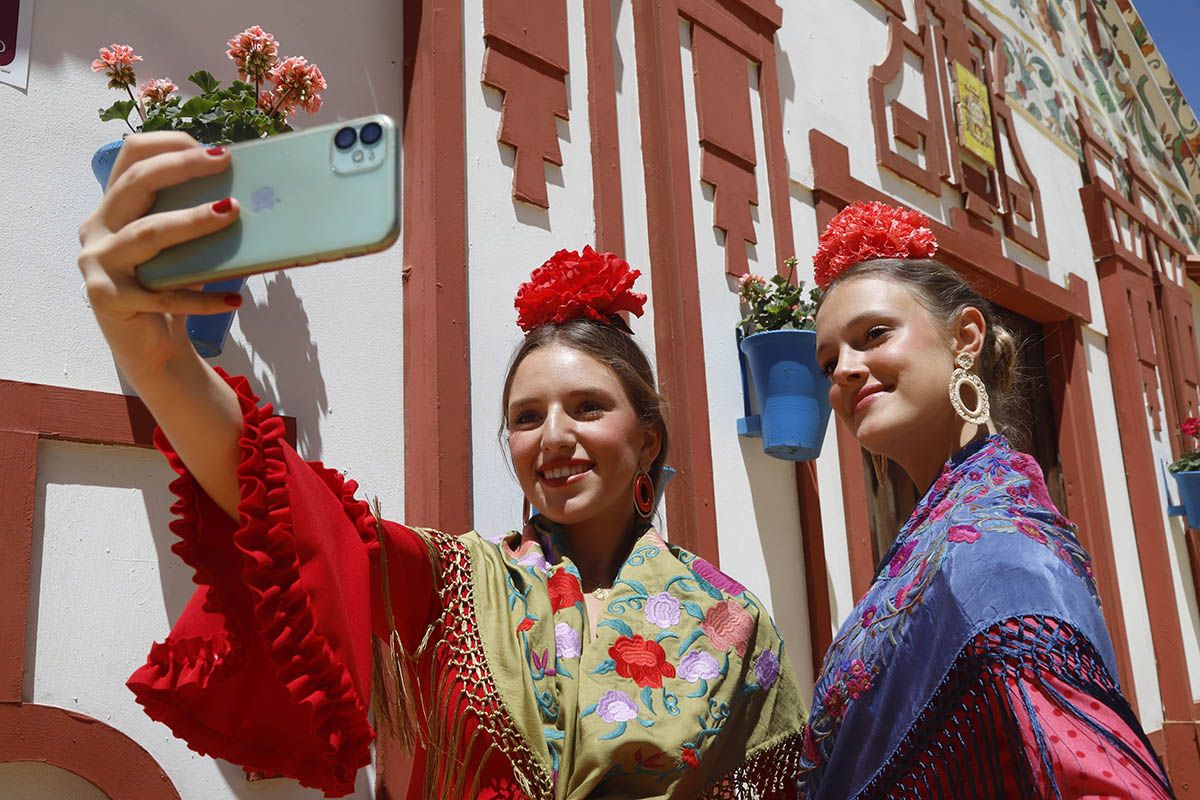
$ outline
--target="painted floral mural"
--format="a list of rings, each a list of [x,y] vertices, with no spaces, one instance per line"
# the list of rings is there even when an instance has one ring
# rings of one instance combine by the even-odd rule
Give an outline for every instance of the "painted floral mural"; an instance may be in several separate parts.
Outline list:
[[[1008,74],[1005,90],[1011,105],[1040,125],[1061,144],[1079,154],[1079,143],[1074,96],[1081,98],[1100,134],[1119,152],[1126,152],[1125,141],[1134,143],[1136,156],[1159,185],[1164,222],[1171,231],[1200,250],[1200,125],[1129,0],[997,0],[979,3],[1002,31]],[[1122,191],[1128,189],[1128,175],[1115,176]]]

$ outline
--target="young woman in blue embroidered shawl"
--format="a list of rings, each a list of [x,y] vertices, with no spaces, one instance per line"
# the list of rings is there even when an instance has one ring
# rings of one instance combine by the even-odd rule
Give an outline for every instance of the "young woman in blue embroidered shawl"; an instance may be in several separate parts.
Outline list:
[[[868,452],[893,459],[925,493],[882,561],[874,581],[838,632],[818,676],[803,748],[804,791],[809,798],[1155,798],[1172,796],[1167,779],[1117,682],[1114,656],[1086,555],[1069,521],[1053,506],[1035,459],[1012,449],[988,414],[1002,405],[1016,354],[1015,341],[986,302],[953,271],[930,259],[937,245],[922,215],[873,202],[848,207],[829,224],[815,259],[817,283],[826,290],[817,314],[818,359],[831,380],[830,400],[834,409]]]
[[[236,202],[146,216],[160,187],[228,168],[227,151],[201,148],[185,134],[157,132],[127,138],[101,206],[82,224],[80,261],[93,311],[120,368],[161,425],[155,440],[177,474],[173,550],[195,570],[196,595],[128,684],[146,711],[194,749],[268,774],[292,777],[333,797],[353,792],[359,770],[370,761],[369,701],[398,716],[416,756],[408,800],[582,800],[586,798],[787,798],[795,792],[804,715],[800,693],[779,634],[759,600],[712,564],[662,539],[650,525],[668,442],[663,407],[649,363],[618,313],[640,314],[646,296],[631,290],[638,273],[614,254],[560,252],[539,268],[518,295],[519,325],[526,331],[499,398],[508,453],[525,496],[542,514],[508,535],[448,534],[380,520],[339,472],[301,458],[287,443],[283,422],[253,396],[246,381],[210,369],[188,343],[183,316],[228,310],[225,297],[191,291],[152,293],[137,284],[135,267],[165,247],[229,226],[240,214]],[[401,701],[372,682],[372,634],[390,646],[389,665],[401,676]]]

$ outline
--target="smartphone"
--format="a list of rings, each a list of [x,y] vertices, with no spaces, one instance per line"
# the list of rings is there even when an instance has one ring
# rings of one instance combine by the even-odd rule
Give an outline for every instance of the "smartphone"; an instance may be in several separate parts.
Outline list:
[[[382,250],[394,243],[399,233],[399,167],[397,126],[389,116],[380,114],[228,146],[233,163],[223,173],[162,189],[150,213],[188,208],[232,196],[240,203],[240,218],[224,230],[167,248],[136,269],[139,281],[148,289],[172,289],[291,267],[335,260]]]

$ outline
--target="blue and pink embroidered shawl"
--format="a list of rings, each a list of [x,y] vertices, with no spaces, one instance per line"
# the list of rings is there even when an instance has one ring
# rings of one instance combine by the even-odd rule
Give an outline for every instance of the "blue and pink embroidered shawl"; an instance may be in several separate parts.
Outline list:
[[[1104,622],[1089,563],[1071,525],[1048,498],[1041,470],[1032,457],[1013,451],[1001,435],[978,439],[950,460],[899,533],[870,588],[843,625],[826,656],[816,687],[803,749],[804,791],[809,798],[1065,796],[1064,771],[1054,745],[1059,739],[1041,718],[1067,719],[1147,782],[1147,796],[1169,796],[1170,787],[1117,683],[1113,649]]]

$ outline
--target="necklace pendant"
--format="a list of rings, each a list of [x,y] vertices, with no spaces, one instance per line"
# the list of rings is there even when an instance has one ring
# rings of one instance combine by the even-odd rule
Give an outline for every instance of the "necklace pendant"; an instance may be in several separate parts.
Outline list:
[[[603,601],[608,598],[610,590],[608,587],[600,587],[593,590],[591,593],[594,598],[599,601]]]

